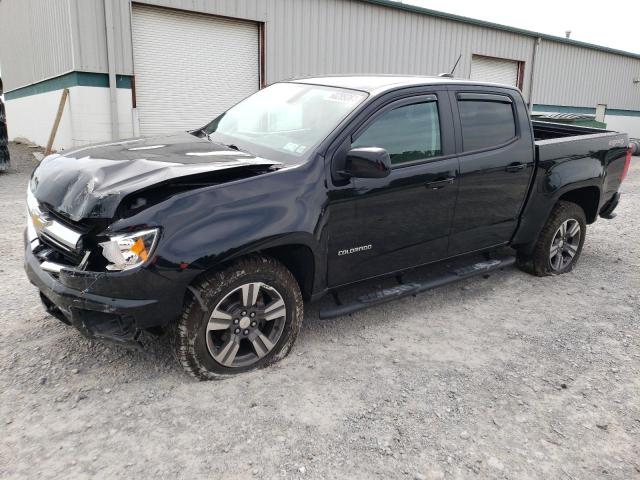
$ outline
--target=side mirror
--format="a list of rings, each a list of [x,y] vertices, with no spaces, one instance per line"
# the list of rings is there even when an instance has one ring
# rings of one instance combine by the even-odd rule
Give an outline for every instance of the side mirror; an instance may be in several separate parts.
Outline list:
[[[389,153],[384,148],[374,147],[358,147],[350,150],[347,154],[343,174],[351,177],[362,178],[383,178],[388,176],[391,171],[391,161]]]

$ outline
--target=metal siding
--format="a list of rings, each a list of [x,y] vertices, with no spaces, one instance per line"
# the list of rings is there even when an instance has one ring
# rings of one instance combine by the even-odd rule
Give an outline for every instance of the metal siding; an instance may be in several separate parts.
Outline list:
[[[469,77],[472,53],[526,61],[524,92],[528,92],[528,75],[533,47],[533,39],[517,34],[489,29],[353,0],[139,0],[135,2],[209,14],[266,22],[266,79],[268,83],[294,77],[341,73],[384,73],[435,74],[449,70],[461,52],[463,56],[456,72],[458,76]],[[90,42],[95,42],[93,27],[83,36]],[[103,65],[94,67],[94,71],[106,72],[106,59],[100,61]],[[128,74],[134,67],[125,61],[124,69],[117,72]],[[126,32],[122,31],[122,42],[126,42]],[[101,0],[89,0],[92,4]],[[128,0],[117,0],[122,3]]]
[[[533,48],[533,39],[514,33],[499,31],[366,3],[356,0],[267,0],[266,57],[267,82],[301,76],[340,73],[382,73],[435,74],[449,70],[461,52],[463,57],[456,71],[457,76],[469,77],[472,53],[526,62],[524,92],[528,91],[528,76]]]
[[[2,74],[5,91],[9,91],[69,72],[73,69],[73,59],[71,35],[69,0],[1,0],[0,5],[0,57],[3,68]]]
[[[74,46],[76,61],[76,69],[80,71],[103,73],[108,73],[104,0],[71,0],[73,4],[73,20],[74,28],[77,33],[74,37]],[[116,59],[116,70],[118,74],[131,75],[133,71],[130,14],[128,0],[108,0],[114,2],[114,47]]]
[[[142,3],[229,17],[266,22],[266,80],[270,83],[291,77],[337,73],[390,73],[435,74],[449,70],[461,52],[463,57],[456,71],[457,76],[469,78],[472,53],[525,62],[523,93],[529,93],[530,69],[535,40],[532,36],[369,3],[359,0],[137,0]],[[1,0],[0,6],[0,57],[5,65],[5,86],[10,89],[58,75],[73,68],[71,50],[75,50],[76,70],[107,73],[103,0]],[[535,103],[594,107],[598,103],[606,103],[609,108],[640,110],[640,87],[631,80],[640,76],[640,59],[554,41],[545,38],[541,43],[536,61],[536,82],[533,97]],[[129,0],[109,0],[117,2],[115,27],[116,31],[117,73],[133,74]],[[68,41],[71,36],[66,2],[70,2],[73,27],[73,44]],[[21,37],[20,49],[5,40]]]
[[[633,79],[640,77],[640,59],[548,41],[542,41],[538,52],[536,80],[533,95],[534,102],[538,104],[589,107],[595,108],[597,104],[606,104],[608,109],[640,110],[640,84],[633,84]]]
[[[136,3],[168,7],[182,10],[198,12],[227,17],[256,21],[263,21],[266,16],[266,3],[262,0],[135,0]]]
[[[77,70],[104,73],[108,71],[107,63],[104,0],[69,0],[73,6],[72,17],[74,29],[77,34],[74,39],[74,46],[76,53]],[[262,21],[266,18],[265,5],[258,0],[139,0],[134,3],[154,5],[183,10],[205,13],[233,18]],[[116,59],[116,70],[118,74],[130,75],[134,73],[131,33],[130,0],[107,0],[115,3],[114,10],[115,43]]]

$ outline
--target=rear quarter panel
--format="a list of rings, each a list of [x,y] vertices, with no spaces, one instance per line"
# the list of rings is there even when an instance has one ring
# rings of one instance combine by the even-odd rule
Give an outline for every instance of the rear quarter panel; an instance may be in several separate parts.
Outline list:
[[[598,213],[603,206],[617,191],[621,183],[620,179],[627,149],[627,135],[614,132],[604,132],[595,134],[538,141],[535,142],[536,160],[536,170],[530,197],[524,209],[519,227],[512,242],[515,246],[524,245],[531,247],[537,238],[555,204],[565,193],[589,186],[599,191]]]

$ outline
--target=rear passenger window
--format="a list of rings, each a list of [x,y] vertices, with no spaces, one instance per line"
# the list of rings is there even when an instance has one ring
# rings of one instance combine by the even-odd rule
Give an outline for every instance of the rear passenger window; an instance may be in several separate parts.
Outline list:
[[[464,151],[471,151],[501,145],[514,138],[516,134],[515,120],[511,103],[506,103],[494,101],[470,100],[459,100],[458,105],[461,119]]]
[[[429,158],[441,155],[441,146],[439,120],[437,105],[434,101],[403,106],[386,112],[377,119],[352,143],[352,147],[378,147],[386,149],[390,155],[392,164],[396,164]]]

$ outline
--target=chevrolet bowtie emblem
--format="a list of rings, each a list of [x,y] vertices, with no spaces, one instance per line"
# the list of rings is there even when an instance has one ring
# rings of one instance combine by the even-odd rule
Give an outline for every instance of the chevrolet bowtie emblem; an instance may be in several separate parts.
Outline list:
[[[37,212],[33,211],[32,213],[31,211],[31,216],[34,226],[38,231],[50,224],[50,221]]]

